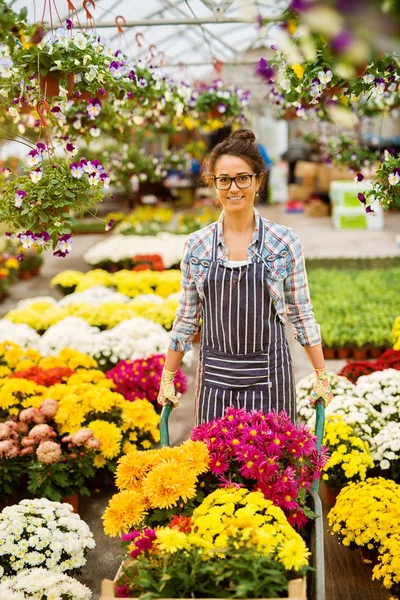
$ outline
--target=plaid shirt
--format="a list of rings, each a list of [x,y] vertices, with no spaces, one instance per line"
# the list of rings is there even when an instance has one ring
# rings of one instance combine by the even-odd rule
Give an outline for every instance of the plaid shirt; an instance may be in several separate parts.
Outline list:
[[[294,334],[302,346],[315,346],[321,342],[319,325],[316,323],[310,299],[302,247],[299,240],[291,228],[263,219],[265,231],[262,257],[267,268],[267,285],[279,319],[285,323],[285,313],[294,328]],[[182,291],[179,305],[171,333],[169,347],[174,350],[186,352],[192,348],[192,339],[199,329],[204,297],[203,288],[208,269],[211,263],[213,235],[216,226],[217,230],[218,253],[217,260],[224,265],[228,260],[228,254],[223,235],[223,211],[217,222],[191,234],[185,242],[184,255],[181,264],[182,277],[181,282]],[[256,226],[248,250],[249,263],[257,252],[260,217],[259,212],[254,208]]]

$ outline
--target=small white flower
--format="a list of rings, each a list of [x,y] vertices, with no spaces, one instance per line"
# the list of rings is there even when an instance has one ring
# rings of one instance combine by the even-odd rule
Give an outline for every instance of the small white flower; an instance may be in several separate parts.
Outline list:
[[[33,183],[38,183],[41,179],[43,175],[43,172],[39,170],[35,170],[30,172],[30,177]]]
[[[325,85],[331,81],[333,75],[331,70],[326,70],[328,71],[320,71],[318,74],[318,79],[319,79],[321,83]]]
[[[84,34],[78,31],[73,37],[72,40],[76,47],[80,49],[80,50],[84,50],[86,48],[87,44],[87,40]]]
[[[367,74],[362,77],[364,78],[362,78],[365,83],[369,84],[373,82],[375,78],[375,76],[371,74]]]
[[[396,173],[391,173],[390,175],[389,173],[388,180],[390,185],[393,186],[398,184],[400,180],[400,176]]]

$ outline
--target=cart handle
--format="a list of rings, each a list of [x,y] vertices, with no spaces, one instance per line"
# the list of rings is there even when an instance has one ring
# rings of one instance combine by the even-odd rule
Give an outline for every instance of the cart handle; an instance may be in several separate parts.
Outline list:
[[[324,435],[325,419],[325,402],[322,398],[318,398],[315,404],[316,412],[316,419],[315,434],[317,438],[316,445],[319,452],[322,445]],[[315,479],[313,483],[312,488],[318,494],[319,483],[319,479]]]
[[[161,412],[160,421],[160,443],[161,447],[168,446],[170,445],[169,436],[169,431],[168,424],[169,416],[172,410],[173,404],[170,400],[166,400],[165,404],[164,404]]]

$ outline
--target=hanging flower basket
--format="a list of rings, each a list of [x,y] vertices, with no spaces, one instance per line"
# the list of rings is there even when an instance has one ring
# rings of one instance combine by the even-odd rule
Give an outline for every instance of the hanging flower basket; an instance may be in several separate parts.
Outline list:
[[[66,80],[66,86],[69,96],[72,92],[74,87],[74,74],[72,73],[66,74],[60,71],[54,71],[53,73],[49,73],[45,76],[39,75],[39,83],[40,89],[43,95],[49,97],[60,97],[60,80]]]
[[[10,227],[9,236],[16,234],[24,248],[28,249],[33,247],[40,252],[52,246],[55,256],[65,257],[71,251],[71,227],[77,223],[68,211],[80,212],[98,204],[105,196],[110,180],[99,161],[95,160],[89,161],[83,158],[78,162],[72,162],[78,149],[73,143],[67,143],[65,149],[71,160],[59,160],[49,153],[45,143],[38,143],[34,149],[30,151],[27,157],[28,166],[27,173],[7,182],[0,200],[0,219]]]

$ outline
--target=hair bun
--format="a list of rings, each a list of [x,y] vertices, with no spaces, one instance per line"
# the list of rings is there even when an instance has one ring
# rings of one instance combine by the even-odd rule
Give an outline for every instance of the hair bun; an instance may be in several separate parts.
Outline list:
[[[256,139],[254,134],[252,130],[246,129],[240,129],[232,133],[230,137],[233,139],[239,139],[250,142],[255,142]]]

